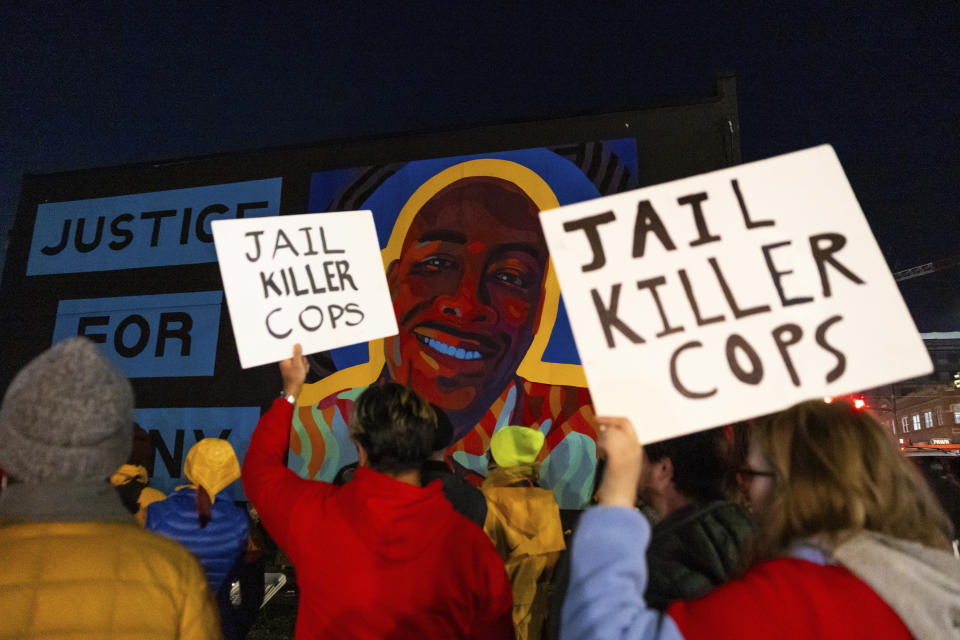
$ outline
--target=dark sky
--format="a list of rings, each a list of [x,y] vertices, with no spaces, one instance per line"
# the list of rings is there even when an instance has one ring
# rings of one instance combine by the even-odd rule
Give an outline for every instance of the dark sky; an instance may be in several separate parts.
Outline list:
[[[5,238],[12,222],[22,175],[417,130],[450,129],[472,124],[535,119],[633,108],[710,96],[718,72],[738,75],[744,162],[824,143],[833,143],[893,271],[960,254],[960,2],[940,2],[859,3],[770,2],[714,3],[714,11],[696,12],[712,3],[596,2],[560,3],[547,9],[516,2],[360,3],[312,2],[288,12],[267,3],[85,3],[7,2],[0,4],[0,233]],[[959,266],[902,283],[902,290],[922,331],[960,330]]]

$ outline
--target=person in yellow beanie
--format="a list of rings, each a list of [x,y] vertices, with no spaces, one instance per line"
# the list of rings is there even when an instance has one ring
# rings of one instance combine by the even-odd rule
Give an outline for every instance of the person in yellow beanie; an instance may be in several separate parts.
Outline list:
[[[490,445],[490,462],[488,474],[480,488],[489,503],[484,529],[503,559],[513,590],[513,621],[517,640],[540,639],[548,608],[549,590],[555,565],[565,546],[558,506],[551,491],[538,487],[539,463],[537,459],[544,444],[544,435],[538,430],[522,426],[505,426],[494,433]]]
[[[166,496],[163,492],[148,486],[148,472],[144,466],[126,463],[118,468],[110,477],[111,484],[116,487],[125,507],[132,512],[141,528],[145,526],[148,506],[153,503],[164,500]]]

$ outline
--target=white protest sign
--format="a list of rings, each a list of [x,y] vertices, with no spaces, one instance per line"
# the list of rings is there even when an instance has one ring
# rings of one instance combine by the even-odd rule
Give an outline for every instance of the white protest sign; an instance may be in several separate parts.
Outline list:
[[[832,148],[823,146],[707,174],[542,212],[540,217],[597,413],[630,417],[642,441],[655,441],[771,412],[810,398],[839,395],[929,373],[933,365]]]
[[[306,354],[395,335],[397,328],[371,211],[353,211],[214,221],[212,229],[222,278],[242,368],[246,368],[290,358],[293,343],[301,343]]]

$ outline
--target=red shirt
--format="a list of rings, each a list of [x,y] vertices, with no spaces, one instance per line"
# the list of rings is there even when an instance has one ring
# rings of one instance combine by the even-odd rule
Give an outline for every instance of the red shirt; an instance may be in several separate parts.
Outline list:
[[[301,592],[295,638],[318,638],[513,638],[511,588],[501,559],[482,530],[452,509],[437,481],[421,489],[365,468],[358,468],[352,481],[341,487],[303,479],[283,465],[294,407],[280,398],[261,419],[251,440],[243,467],[243,486],[266,528],[295,564]]]
[[[686,640],[709,639],[748,640],[752,638],[786,640],[815,638],[825,640],[908,640],[913,637],[895,612],[868,586],[842,566],[822,565],[796,558],[781,558],[757,564],[742,577],[717,588],[698,600],[676,602],[667,611],[677,624]]]

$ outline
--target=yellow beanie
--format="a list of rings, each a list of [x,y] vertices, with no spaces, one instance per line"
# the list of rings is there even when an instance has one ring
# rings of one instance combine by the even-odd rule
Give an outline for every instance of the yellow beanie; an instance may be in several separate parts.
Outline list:
[[[504,426],[495,433],[491,439],[490,446],[494,461],[501,467],[508,467],[532,464],[536,459],[544,444],[545,437],[539,430],[523,426]]]
[[[218,438],[205,438],[194,445],[190,450],[186,458],[184,470],[185,475],[191,482],[204,488],[209,495],[212,504],[215,500],[215,495],[241,476],[240,467],[232,446],[225,440]]]

